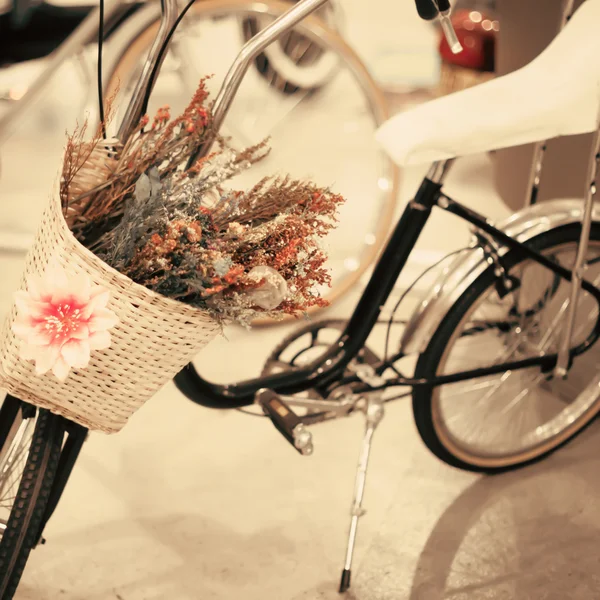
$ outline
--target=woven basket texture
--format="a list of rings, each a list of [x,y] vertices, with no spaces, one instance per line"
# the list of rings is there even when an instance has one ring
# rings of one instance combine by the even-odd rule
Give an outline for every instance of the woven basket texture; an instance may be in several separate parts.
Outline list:
[[[68,228],[62,214],[59,194],[56,188],[43,215],[35,240],[27,258],[21,288],[25,289],[28,275],[42,275],[51,260],[56,261],[70,275],[87,274],[93,282],[110,290],[109,307],[121,321],[110,331],[112,342],[108,349],[93,351],[87,368],[72,370],[65,382],[61,382],[50,372],[41,376],[36,375],[33,363],[19,358],[20,341],[10,329],[17,313],[14,305],[10,311],[0,333],[0,387],[23,400],[61,415],[90,429],[111,433],[121,430],[131,415],[168,382],[193,358],[195,354],[220,332],[220,326],[206,312],[154,293],[111,268],[78,242]]]

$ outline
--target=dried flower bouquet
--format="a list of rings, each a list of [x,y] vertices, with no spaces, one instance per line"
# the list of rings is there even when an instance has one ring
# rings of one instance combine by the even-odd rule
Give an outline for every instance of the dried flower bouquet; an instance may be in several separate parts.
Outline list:
[[[84,141],[85,127],[69,138],[64,162],[60,193],[63,215],[76,238],[109,265],[149,289],[206,311],[217,321],[247,324],[259,315],[272,317],[303,312],[312,306],[326,304],[316,289],[330,281],[320,240],[335,225],[337,208],[344,199],[326,189],[285,177],[264,179],[247,192],[227,189],[226,181],[268,155],[266,142],[238,152],[221,139],[217,139],[215,151],[191,165],[186,164],[190,153],[211,134],[211,116],[204,79],[184,113],[172,121],[167,107],[160,109],[152,121],[144,117],[139,126],[123,147],[101,137],[100,132],[89,142]]]
[[[109,433],[119,431],[133,414],[216,336],[225,322],[249,323],[256,317],[298,313],[323,302],[316,289],[329,281],[320,240],[333,226],[341,197],[307,183],[281,178],[264,179],[246,192],[225,188],[228,180],[268,154],[266,143],[238,152],[218,138],[214,152],[190,165],[187,160],[196,146],[213,140],[206,88],[203,81],[185,112],[172,121],[167,108],[160,109],[152,121],[146,118],[124,144],[103,137],[101,129],[87,142],[84,127],[68,139],[59,189],[48,204],[25,265],[23,282],[0,334],[0,386],[21,399],[64,416],[88,428]]]

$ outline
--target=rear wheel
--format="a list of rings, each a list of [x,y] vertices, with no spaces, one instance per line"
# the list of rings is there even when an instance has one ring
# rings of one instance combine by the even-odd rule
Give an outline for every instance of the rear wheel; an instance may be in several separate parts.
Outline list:
[[[413,413],[418,430],[427,447],[445,463],[467,470],[493,472],[512,469],[542,458],[581,432],[600,410],[600,399],[597,394],[582,393],[599,371],[600,347],[598,343],[575,359],[566,379],[558,379],[533,367],[431,388],[416,387],[413,396]],[[505,257],[509,272],[521,282],[511,293],[499,294],[498,279],[492,266],[476,280],[450,310],[418,361],[414,376],[423,378],[478,368],[556,351],[564,324],[570,285],[536,262],[520,259],[514,251]],[[574,266],[580,228],[575,224],[556,229],[535,238],[530,245],[569,270]],[[582,291],[578,303],[572,346],[584,341],[595,325],[599,308],[591,295]],[[600,223],[592,226],[585,277],[596,285],[600,285]]]
[[[15,593],[30,552],[38,541],[39,529],[57,468],[63,439],[64,429],[63,419],[44,410],[38,410],[8,395],[0,408],[0,599],[10,600]]]

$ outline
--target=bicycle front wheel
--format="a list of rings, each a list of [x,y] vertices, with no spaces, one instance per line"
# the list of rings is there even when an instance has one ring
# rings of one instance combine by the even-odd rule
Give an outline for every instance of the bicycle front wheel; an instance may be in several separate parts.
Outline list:
[[[333,57],[335,69],[330,70],[317,89],[282,89],[281,78],[267,78],[254,67],[248,72],[225,121],[222,133],[229,137],[233,146],[244,147],[269,137],[272,150],[268,157],[230,183],[239,189],[249,187],[267,175],[290,174],[293,178],[309,179],[346,197],[347,201],[340,211],[338,226],[325,241],[332,277],[332,286],[321,288],[321,294],[332,303],[351,288],[374,260],[385,240],[394,210],[397,188],[397,170],[374,141],[374,131],[387,117],[387,108],[382,94],[357,56],[341,37],[316,18],[309,18],[296,27],[297,39],[310,42],[310,52],[322,49],[320,56]],[[242,0],[199,0],[182,21],[180,32],[175,35],[155,86],[149,109],[150,114],[159,106],[169,104],[174,115],[183,109],[202,75],[214,74],[209,83],[212,91],[217,91],[229,67],[246,40],[241,24],[250,21],[263,27],[288,9],[290,4],[270,0],[254,2]],[[158,26],[156,11],[149,12],[146,24],[139,16],[137,32],[132,31],[133,24],[127,25],[125,50],[107,78],[107,98],[118,90],[115,120],[134,86]],[[291,52],[281,68],[295,65],[290,57],[298,58],[296,77],[311,75],[313,80],[319,79],[311,70],[316,64],[303,64],[301,59],[304,46],[297,45],[298,56]],[[280,73],[283,79],[292,81],[294,73]]]
[[[38,410],[8,395],[0,407],[0,599],[10,600],[15,593],[31,549],[36,545],[40,526],[57,469],[64,433],[64,425],[61,418],[44,410]]]
[[[581,432],[600,410],[600,398],[581,393],[598,373],[600,362],[600,344],[596,343],[592,348],[576,358],[565,379],[560,379],[535,367],[440,386],[435,388],[417,387],[413,394],[413,411],[417,428],[424,442],[435,455],[450,465],[472,471],[496,472],[516,468],[546,456]],[[418,361],[415,376],[422,379],[556,352],[563,330],[571,285],[534,261],[522,259],[513,251],[505,257],[508,270],[521,283],[504,296],[499,292],[498,279],[492,266],[476,280],[451,309]],[[530,242],[532,247],[566,268],[573,268],[581,228],[574,224],[544,233]],[[598,305],[591,295],[582,291],[579,297],[571,347],[583,342],[593,329],[598,315]],[[596,285],[600,284],[600,223],[595,223],[592,228],[587,260],[586,278]]]

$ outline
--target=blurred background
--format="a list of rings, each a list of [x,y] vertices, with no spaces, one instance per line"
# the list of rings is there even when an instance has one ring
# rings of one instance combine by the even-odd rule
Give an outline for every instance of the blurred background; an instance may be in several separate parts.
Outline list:
[[[216,412],[193,406],[169,384],[118,437],[91,436],[57,512],[46,531],[48,543],[34,552],[17,597],[24,600],[187,599],[309,600],[337,598],[336,586],[344,547],[354,468],[362,427],[360,420],[324,424],[316,433],[316,456],[302,459],[282,443],[270,424],[234,411]],[[338,0],[319,15],[334,35],[300,30],[257,59],[231,109],[223,131],[238,145],[249,145],[270,135],[273,151],[269,159],[234,183],[244,188],[266,174],[291,174],[334,187],[348,198],[337,231],[328,242],[335,285],[343,292],[325,315],[348,317],[369,273],[374,254],[422,178],[426,168],[395,169],[373,141],[377,125],[395,112],[516,68],[537,54],[555,33],[562,3],[548,0],[543,12],[533,0],[465,0],[455,4],[455,23],[467,51],[452,58],[435,25],[419,20],[412,0]],[[376,442],[366,501],[370,514],[361,524],[352,592],[345,597],[357,600],[532,598],[595,598],[600,591],[595,548],[599,526],[595,452],[598,432],[594,426],[576,443],[544,463],[505,477],[488,479],[450,469],[431,456],[414,431],[409,403],[391,405]],[[0,0],[0,316],[8,309],[38,217],[57,180],[67,130],[97,119],[96,44],[93,39],[68,55],[34,102],[16,118],[14,109],[50,65],[51,56],[96,4],[62,0],[39,4]],[[212,74],[211,89],[216,94],[231,62],[244,43],[273,17],[231,1],[205,12],[201,0],[189,14],[165,62],[150,103],[150,111],[169,103],[175,112],[187,103],[201,76]],[[459,160],[448,182],[447,193],[496,221],[524,205],[528,148]],[[158,5],[125,3],[107,25],[103,77],[106,98],[116,93],[116,122],[152,40]],[[271,349],[296,325],[287,323],[249,331],[233,328],[196,358],[197,369],[213,381],[230,381],[257,375]],[[394,301],[424,269],[470,239],[468,227],[448,215],[433,215],[390,301]],[[554,149],[548,158],[571,166],[558,185],[545,184],[544,195],[576,193],[581,185],[576,156],[587,149],[585,136]],[[407,316],[431,280],[425,277],[413,288],[399,316]],[[374,331],[372,345],[381,344],[383,332]]]

